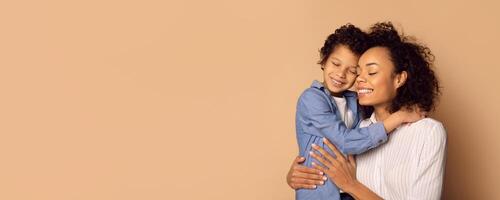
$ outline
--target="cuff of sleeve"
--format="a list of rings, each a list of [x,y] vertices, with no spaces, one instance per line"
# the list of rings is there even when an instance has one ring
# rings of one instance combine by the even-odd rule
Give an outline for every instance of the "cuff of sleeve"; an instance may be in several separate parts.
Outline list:
[[[382,122],[378,122],[378,123],[373,124],[369,127],[373,128],[372,131],[371,137],[373,144],[375,144],[377,146],[387,141],[388,137],[383,124]]]

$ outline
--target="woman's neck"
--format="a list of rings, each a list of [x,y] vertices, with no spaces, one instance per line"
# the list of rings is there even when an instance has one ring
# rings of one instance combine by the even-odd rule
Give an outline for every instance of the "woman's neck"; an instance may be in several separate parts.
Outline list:
[[[388,106],[374,106],[374,111],[375,117],[377,121],[382,121],[389,117],[391,114],[388,110]]]

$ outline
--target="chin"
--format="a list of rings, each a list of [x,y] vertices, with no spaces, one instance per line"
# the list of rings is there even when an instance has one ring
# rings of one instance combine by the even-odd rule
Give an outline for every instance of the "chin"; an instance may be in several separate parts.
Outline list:
[[[360,105],[365,106],[370,106],[374,105],[369,99],[365,99],[359,98],[358,101]]]
[[[341,93],[347,89],[341,89],[333,87],[330,87],[329,90],[330,92],[335,93]]]

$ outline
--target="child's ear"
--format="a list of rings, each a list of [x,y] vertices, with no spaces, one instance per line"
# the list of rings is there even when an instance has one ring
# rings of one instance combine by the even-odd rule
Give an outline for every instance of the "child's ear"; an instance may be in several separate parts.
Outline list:
[[[401,73],[396,76],[395,83],[396,88],[398,88],[405,84],[408,75],[406,71],[402,71]]]

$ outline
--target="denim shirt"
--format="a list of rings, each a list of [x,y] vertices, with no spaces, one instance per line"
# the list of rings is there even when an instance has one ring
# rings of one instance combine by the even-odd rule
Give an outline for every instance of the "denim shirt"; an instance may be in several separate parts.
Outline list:
[[[360,112],[358,108],[356,92],[346,91],[342,94],[346,99],[347,105],[354,115],[354,124],[356,128],[349,129],[342,120],[336,105],[332,100],[329,90],[320,82],[314,81],[311,86],[303,92],[298,101],[296,115],[296,131],[299,148],[299,154],[306,158],[304,165],[310,167],[313,158],[309,155],[309,151],[312,151],[311,144],[315,144],[322,147],[333,155],[323,142],[321,138],[325,138],[331,141],[343,154],[359,154],[378,146],[387,140],[387,134],[382,123],[376,123],[364,128],[359,128],[360,116]],[[312,190],[306,189],[300,189],[296,191],[296,199],[299,200],[327,200],[339,200],[339,188],[329,180],[324,182],[326,183]]]

